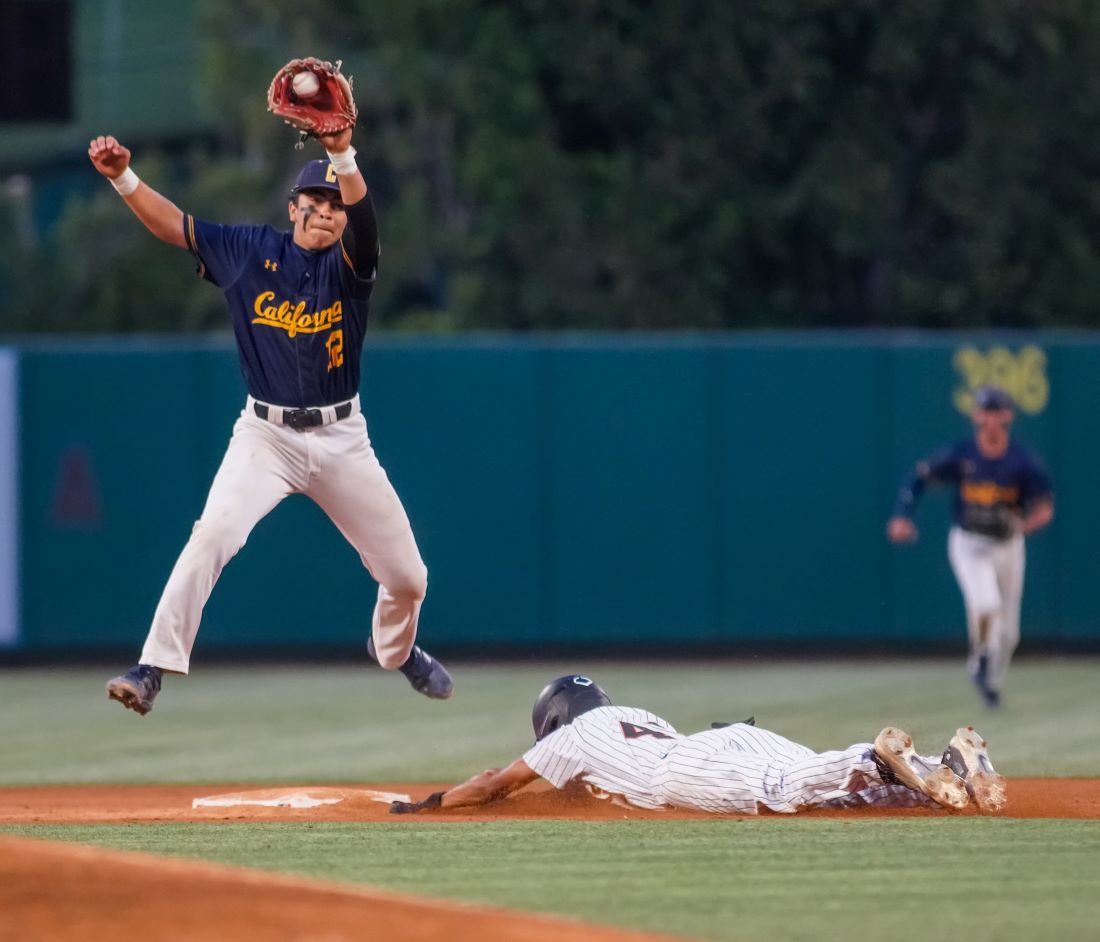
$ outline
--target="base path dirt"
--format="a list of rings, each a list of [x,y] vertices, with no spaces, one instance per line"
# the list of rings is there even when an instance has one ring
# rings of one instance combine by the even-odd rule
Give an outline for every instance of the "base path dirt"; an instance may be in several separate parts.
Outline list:
[[[714,816],[683,810],[645,811],[596,800],[584,793],[566,795],[540,783],[496,804],[480,809],[395,816],[388,814],[388,803],[373,799],[370,790],[403,793],[419,799],[447,785],[395,784],[315,786],[292,785],[260,788],[256,785],[153,785],[45,786],[21,788],[0,788],[0,824],[33,824],[292,821],[391,822],[518,820],[554,819],[559,820],[687,819],[720,820]],[[1009,779],[1007,808],[1000,815],[1021,818],[1100,819],[1100,779]],[[335,803],[303,808],[250,805],[192,808],[193,799],[234,794],[263,801],[294,793],[324,800],[340,799]],[[880,809],[822,810],[796,815],[767,815],[772,820],[813,817],[875,818],[949,815],[958,813],[926,808]]]
[[[0,942],[30,939],[54,942],[149,935],[159,940],[197,942],[234,939],[262,942],[374,940],[381,942],[503,942],[660,942],[661,937],[533,914],[462,905],[363,888],[206,863],[0,835]],[[0,825],[137,823],[298,821],[389,822],[567,819],[722,819],[714,816],[680,811],[649,812],[545,788],[531,788],[493,806],[472,811],[394,817],[372,791],[399,792],[420,798],[443,786],[387,784],[332,786],[67,786],[0,788]],[[1016,779],[1009,781],[1008,817],[1100,819],[1100,780]],[[825,817],[942,816],[949,813],[938,809],[878,809],[767,816],[770,821]],[[236,804],[226,807],[191,807],[194,799],[228,795],[237,801],[330,802],[303,808]]]

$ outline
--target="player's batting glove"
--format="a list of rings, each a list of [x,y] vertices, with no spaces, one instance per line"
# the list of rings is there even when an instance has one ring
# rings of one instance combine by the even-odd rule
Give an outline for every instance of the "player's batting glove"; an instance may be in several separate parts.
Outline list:
[[[408,814],[417,813],[424,810],[437,808],[441,807],[442,799],[445,793],[443,790],[430,795],[421,801],[411,802],[396,801],[391,804],[389,812],[393,814]]]

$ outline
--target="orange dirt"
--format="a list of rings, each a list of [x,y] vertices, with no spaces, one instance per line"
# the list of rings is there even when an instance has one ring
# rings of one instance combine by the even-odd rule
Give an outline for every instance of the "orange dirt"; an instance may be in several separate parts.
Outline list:
[[[0,836],[0,942],[19,939],[64,940],[113,937],[151,930],[157,939],[198,941],[245,938],[257,942],[309,939],[466,942],[522,939],[534,942],[651,942],[663,938],[542,916],[446,903],[374,890],[189,861]],[[341,797],[340,803],[304,809],[247,806],[192,809],[192,799],[247,790],[256,795],[255,786],[54,786],[0,789],[0,824],[315,821],[408,822],[519,819],[592,819],[721,820],[713,816],[683,811],[647,812],[537,786],[486,809],[393,817],[384,804],[361,794],[367,787],[422,797],[442,786],[386,785],[332,787],[288,786],[261,790],[261,798],[302,791],[316,797]],[[1009,801],[1005,817],[1100,819],[1100,780],[1014,779],[1009,782]],[[808,813],[810,817],[947,816],[947,811],[931,809],[875,809]],[[771,815],[769,821],[789,820],[796,816]]]
[[[256,785],[144,785],[46,786],[0,789],[0,824],[36,824],[273,821],[471,821],[531,819],[571,819],[575,820],[648,819],[654,820],[713,819],[712,815],[682,810],[649,811],[622,807],[594,799],[584,793],[564,794],[541,782],[504,801],[481,809],[391,817],[387,804],[356,795],[366,788],[401,793],[421,798],[447,785],[381,784],[313,787],[297,785],[258,789]],[[1010,779],[1008,786],[1008,803],[1004,817],[1100,819],[1100,779]],[[238,792],[268,796],[300,791],[319,797],[344,796],[341,803],[303,809],[266,807],[192,808],[192,799]],[[818,810],[796,816],[853,818],[948,815],[956,812],[922,808],[901,809],[881,808],[846,810]],[[768,815],[772,819],[781,820],[794,816]]]

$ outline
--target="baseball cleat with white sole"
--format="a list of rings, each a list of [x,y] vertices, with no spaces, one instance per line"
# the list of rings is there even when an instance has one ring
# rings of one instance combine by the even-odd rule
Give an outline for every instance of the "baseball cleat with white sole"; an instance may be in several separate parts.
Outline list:
[[[963,780],[968,790],[982,812],[995,812],[1003,810],[1007,803],[1007,786],[1005,778],[995,771],[988,754],[988,744],[972,726],[958,729],[950,741],[941,761]]]
[[[958,810],[966,807],[969,802],[969,796],[965,782],[949,767],[943,764],[931,764],[916,753],[911,735],[895,727],[887,727],[880,732],[874,742],[874,755],[884,781],[900,784],[923,794],[941,806]]]

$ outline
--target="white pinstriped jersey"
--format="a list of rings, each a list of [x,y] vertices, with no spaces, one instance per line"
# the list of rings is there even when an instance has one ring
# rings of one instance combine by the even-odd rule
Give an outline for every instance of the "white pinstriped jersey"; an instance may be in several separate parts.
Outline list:
[[[715,813],[755,814],[762,808],[787,814],[809,807],[875,805],[905,806],[929,803],[922,795],[902,786],[881,783],[869,743],[856,744],[841,751],[818,753],[767,730],[743,724],[682,736],[666,721],[647,711],[626,707],[610,706],[591,710],[537,743],[523,757],[527,766],[559,789],[575,780],[641,808],[681,807]]]
[[[607,706],[588,711],[535,744],[523,757],[525,763],[540,776],[559,789],[576,779],[613,796],[620,796],[633,805],[644,808],[661,808],[667,803],[653,792],[651,782],[655,770],[673,742],[682,738],[670,724],[650,712],[629,707]]]

